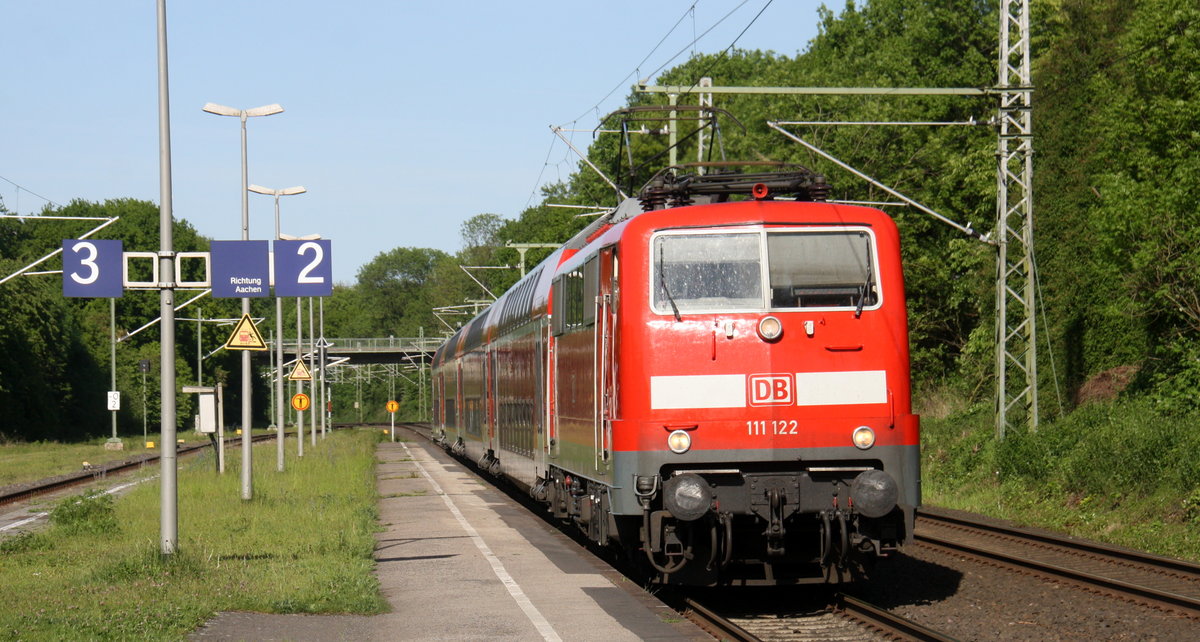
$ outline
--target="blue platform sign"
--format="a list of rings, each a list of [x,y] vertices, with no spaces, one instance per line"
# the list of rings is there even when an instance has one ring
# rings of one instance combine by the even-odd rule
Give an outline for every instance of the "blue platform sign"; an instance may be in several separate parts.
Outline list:
[[[276,296],[292,297],[329,296],[332,292],[331,240],[298,240],[292,241],[278,240],[274,242],[275,292]]]
[[[62,249],[63,279],[63,296],[70,297],[120,298],[123,294],[123,245],[121,240],[77,240],[63,240]]]
[[[210,246],[211,262],[212,296],[216,298],[242,298],[267,297],[270,293],[270,261],[268,240],[248,240],[246,241],[212,241]]]

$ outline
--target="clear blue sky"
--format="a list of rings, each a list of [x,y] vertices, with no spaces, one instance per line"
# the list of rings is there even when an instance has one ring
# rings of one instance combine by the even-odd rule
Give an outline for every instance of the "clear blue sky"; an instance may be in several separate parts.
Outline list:
[[[818,0],[659,0],[425,1],[179,0],[167,2],[174,214],[215,240],[241,237],[239,120],[201,112],[207,101],[244,109],[279,102],[285,113],[249,120],[249,182],[275,188],[304,185],[309,193],[281,199],[283,233],[298,235],[318,233],[332,240],[334,280],[351,284],[361,264],[399,245],[458,251],[460,223],[484,211],[514,219],[541,185],[568,176],[577,160],[549,131],[552,124],[591,130],[600,116],[621,106],[635,81],[686,60],[692,40],[725,18],[695,45],[696,52],[716,53],[728,47],[762,10],[736,46],[795,56],[816,34]],[[4,0],[0,99],[0,197],[9,210],[30,214],[51,203],[128,197],[159,202],[155,1],[151,0],[59,0],[30,2]],[[250,194],[250,237],[263,240],[273,236],[273,198]],[[580,147],[590,142],[590,134],[574,135]],[[840,13],[843,0],[826,1]]]

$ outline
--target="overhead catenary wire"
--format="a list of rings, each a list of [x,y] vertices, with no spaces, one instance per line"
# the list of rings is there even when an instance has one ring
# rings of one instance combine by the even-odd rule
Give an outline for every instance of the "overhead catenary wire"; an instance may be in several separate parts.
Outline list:
[[[577,122],[591,112],[598,112],[601,104],[625,85],[631,77],[636,79],[642,66],[646,63],[678,27],[690,13],[693,17],[693,35],[694,33],[694,10],[700,0],[695,0],[677,21],[642,60],[636,65],[634,70],[625,76],[598,101],[573,120],[573,122]],[[693,46],[697,39],[693,37]]]
[[[29,189],[4,176],[0,176],[0,180],[3,180],[14,186],[17,190],[18,198],[21,191],[23,191],[36,197],[62,210],[64,206]]]
[[[759,11],[734,39],[706,68],[693,82],[692,86],[681,95],[688,95],[698,86],[700,79],[708,76],[713,66],[727,55],[736,45],[741,38],[757,21],[771,4],[774,0],[768,0]],[[735,11],[746,3],[744,2],[733,10]],[[727,16],[732,15],[732,11]]]
[[[690,43],[661,65],[646,77],[654,77],[668,65],[672,63],[681,55],[690,49],[695,42],[697,42],[704,37],[745,5],[750,0],[744,0],[727,13],[715,23],[698,36]],[[773,0],[769,0],[763,9],[770,5]],[[746,25],[748,30],[750,25]],[[755,20],[759,17],[756,15]],[[753,25],[753,21],[749,24]],[[761,10],[758,15],[761,15]],[[738,38],[742,37],[739,34]],[[744,34],[745,28],[742,33]]]
[[[700,0],[696,0],[684,11],[673,25],[635,67],[633,71],[627,74],[602,97],[591,106],[570,122],[572,127],[590,113],[599,115],[600,106],[632,78],[640,80],[642,66],[653,56],[679,27],[688,16],[692,17],[693,36],[690,42],[649,74],[648,78],[656,75],[690,49],[694,53],[696,44],[750,1],[743,0],[703,32],[696,36],[695,10]],[[552,138],[547,154],[524,208],[531,205],[547,169],[551,165],[549,161],[558,138]],[[774,0],[768,0],[752,20],[733,41],[727,49],[732,48],[736,43],[771,4]],[[552,128],[571,133],[571,129],[564,124]],[[567,161],[569,157],[569,149],[564,154],[564,158],[557,165]],[[557,180],[562,181],[561,172]]]

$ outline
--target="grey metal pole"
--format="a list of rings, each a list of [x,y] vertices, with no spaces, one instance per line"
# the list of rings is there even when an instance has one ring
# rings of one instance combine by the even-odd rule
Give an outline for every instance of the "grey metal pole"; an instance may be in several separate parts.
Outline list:
[[[285,409],[284,388],[283,342],[284,338],[282,315],[282,300],[276,292],[275,298],[276,346],[275,352],[278,369],[275,382],[277,425],[277,472],[283,472],[285,468],[285,457],[284,428],[286,413]],[[280,218],[279,195],[275,194],[275,240],[280,239]]]
[[[175,345],[174,279],[169,102],[165,0],[158,0],[157,4],[159,149],[160,173],[160,241],[159,262],[162,281],[159,285],[160,297],[161,340],[160,345],[161,399],[161,456],[160,549],[163,556],[176,553],[178,540],[177,497],[177,474],[175,372],[174,354]]]
[[[315,350],[313,314],[313,306],[312,297],[308,297],[309,342],[309,370],[310,376],[314,369],[314,356]],[[316,445],[317,425],[317,412],[311,414],[311,443],[314,449]],[[313,403],[316,401],[316,396],[315,386],[309,385],[312,391]]]
[[[279,423],[276,413],[276,404],[275,387],[273,382],[269,382],[270,393],[271,397],[270,406],[271,417],[270,421],[272,426],[277,428]],[[270,353],[270,366],[268,372],[273,375],[277,369],[273,347]],[[268,344],[274,347],[274,332],[273,329],[268,332]]]
[[[241,495],[242,500],[249,500],[253,498],[252,479],[252,442],[251,438],[252,418],[252,372],[250,351],[242,350],[242,444]],[[247,115],[244,109],[240,115],[241,131],[241,157],[242,241],[249,241],[248,182],[247,135],[246,125]],[[244,317],[250,314],[250,298],[244,297],[241,301],[241,310]]]
[[[423,326],[420,326],[418,334],[419,340],[419,348],[421,352],[421,360],[418,367],[419,375],[419,413],[422,420],[426,420],[426,401],[425,394],[426,390],[425,381],[425,359],[424,355],[425,345],[424,339],[425,335]]]
[[[197,334],[196,344],[197,346],[197,362],[196,366],[197,386],[202,386],[202,330],[203,315],[201,307],[197,309],[198,315],[196,320],[197,324],[196,330]]]
[[[148,361],[142,361],[138,363],[142,374],[142,404],[143,426],[143,440],[142,447],[145,448],[148,440],[147,398],[147,390],[146,377],[148,366]]]
[[[327,393],[325,379],[326,355],[326,343],[324,331],[324,318],[323,305],[324,297],[320,297],[318,301],[320,329],[319,327],[320,344],[319,353],[320,372],[319,376],[320,394],[320,404],[321,428],[323,436],[327,435]]]
[[[217,401],[218,459],[218,470],[222,475],[225,471],[225,453],[224,430],[224,412],[223,395],[224,383],[214,381],[216,389]]]
[[[115,316],[115,298],[110,298],[110,346],[111,350],[110,359],[111,381],[110,391],[116,391],[116,339]],[[111,414],[112,434],[109,443],[114,444],[114,448],[118,449],[123,447],[116,444],[123,444],[117,436],[117,414],[118,410],[114,409]]]
[[[297,364],[301,363],[303,358],[302,354],[303,348],[302,320],[301,307],[301,297],[296,297],[296,327],[297,337],[296,356]],[[298,443],[298,456],[304,457],[304,411],[297,409]],[[302,380],[297,380],[296,383],[297,394],[302,394],[304,389]]]

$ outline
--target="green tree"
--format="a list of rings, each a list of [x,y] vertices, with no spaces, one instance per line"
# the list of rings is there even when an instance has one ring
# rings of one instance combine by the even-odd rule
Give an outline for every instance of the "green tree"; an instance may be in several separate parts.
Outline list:
[[[420,248],[397,248],[380,254],[360,268],[357,277],[355,297],[361,306],[357,312],[363,317],[355,326],[371,336],[416,336],[420,327],[432,327],[437,323],[432,314],[432,307],[440,304],[435,298],[439,266],[450,258],[442,251]]]

